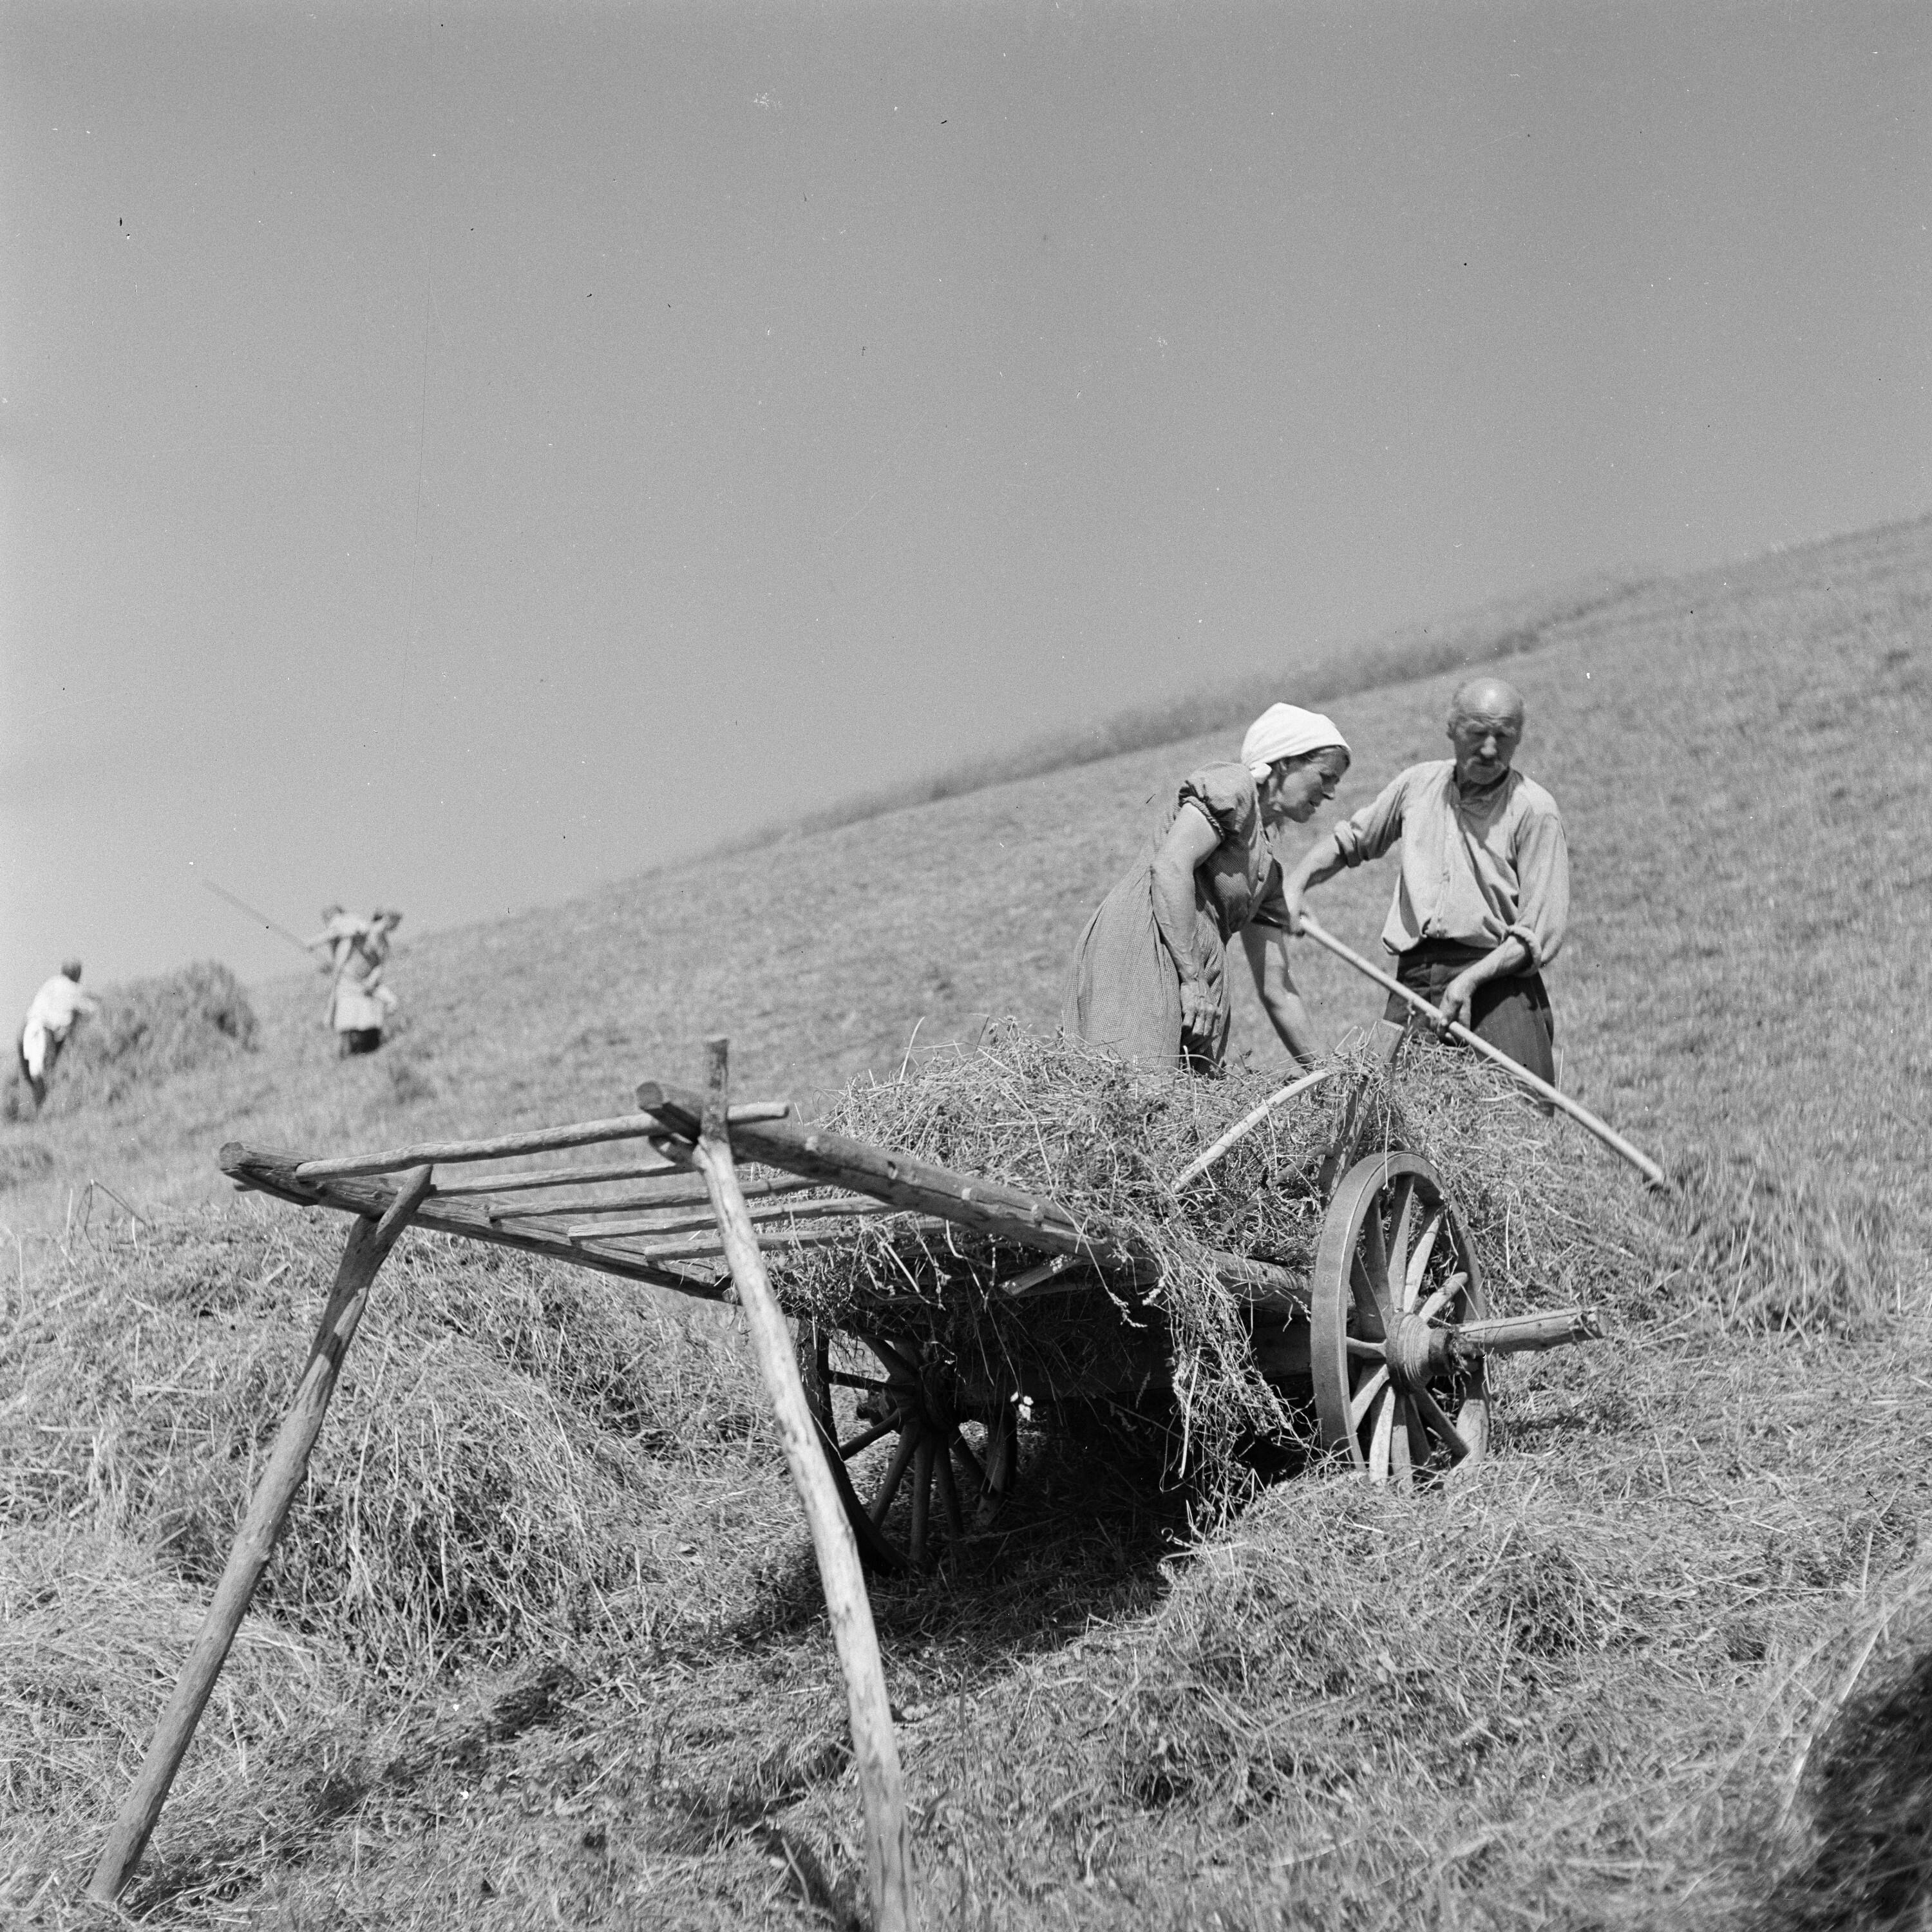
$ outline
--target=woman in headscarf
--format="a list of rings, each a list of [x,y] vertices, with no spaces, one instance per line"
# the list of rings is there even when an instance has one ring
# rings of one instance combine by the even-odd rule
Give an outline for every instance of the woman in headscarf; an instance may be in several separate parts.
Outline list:
[[[1304,823],[1334,791],[1351,759],[1346,741],[1328,717],[1279,703],[1258,717],[1245,735],[1239,762],[1207,764],[1190,776],[1148,854],[1122,878],[1088,922],[1077,946],[1062,1011],[1064,1030],[1136,1060],[1200,1070],[1218,1065],[1226,1052],[1232,1010],[1226,974],[1228,940],[1240,932],[1262,1003],[1283,1045],[1299,1063],[1310,1064],[1319,1051],[1305,1006],[1288,974],[1281,868],[1270,848],[1270,836],[1286,822]]]

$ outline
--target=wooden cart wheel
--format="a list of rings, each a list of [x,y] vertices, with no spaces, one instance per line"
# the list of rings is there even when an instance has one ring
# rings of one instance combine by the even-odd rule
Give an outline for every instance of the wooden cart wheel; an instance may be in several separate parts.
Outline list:
[[[972,1397],[962,1393],[951,1375],[922,1360],[920,1345],[904,1337],[836,1333],[807,1322],[800,1326],[798,1348],[802,1382],[862,1557],[871,1568],[890,1572],[922,1570],[938,1560],[940,1540],[957,1545],[973,1523],[982,1522],[1011,1485],[1017,1454],[1018,1395]]]
[[[1449,1330],[1488,1312],[1478,1267],[1463,1224],[1426,1160],[1414,1152],[1394,1150],[1359,1160],[1342,1178],[1328,1208],[1311,1283],[1310,1347],[1317,1412],[1324,1448],[1343,1450],[1378,1484],[1411,1488],[1419,1478],[1436,1478],[1485,1454],[1489,1432],[1489,1400],[1481,1358],[1464,1359],[1444,1345]]]

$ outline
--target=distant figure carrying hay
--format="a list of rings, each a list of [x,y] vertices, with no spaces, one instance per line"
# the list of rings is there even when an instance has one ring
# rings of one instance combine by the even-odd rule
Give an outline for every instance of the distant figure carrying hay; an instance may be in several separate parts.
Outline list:
[[[59,973],[44,982],[29,1006],[18,1043],[18,1060],[38,1108],[46,1102],[48,1082],[62,1051],[78,1019],[98,1012],[98,1003],[80,989],[82,964],[76,960],[64,962]]]
[[[1554,1084],[1553,1018],[1540,969],[1556,958],[1565,936],[1570,889],[1567,844],[1558,808],[1547,790],[1510,768],[1526,718],[1522,698],[1502,679],[1486,675],[1467,681],[1452,698],[1446,727],[1455,757],[1414,766],[1401,772],[1374,802],[1311,846],[1286,884],[1288,931],[1297,932],[1306,889],[1400,844],[1400,871],[1383,935],[1400,982],[1436,1002],[1444,1020],[1459,1022],[1544,1080]],[[1384,1058],[1392,1061],[1410,1009],[1391,993],[1378,1033]]]
[[[1206,765],[1188,777],[1150,851],[1120,879],[1088,923],[1078,944],[1063,1007],[1063,1029],[1136,1061],[1198,1069],[1219,1065],[1226,1051],[1232,1014],[1225,959],[1228,938],[1240,932],[1263,1007],[1290,1055],[1307,1065],[1319,1051],[1310,1020],[1288,969],[1281,868],[1268,841],[1285,822],[1304,823],[1334,792],[1351,760],[1347,742],[1329,718],[1278,703],[1258,718],[1245,736],[1240,762]]]
[[[388,1016],[399,1004],[394,992],[383,982],[383,970],[390,951],[390,935],[402,919],[401,913],[376,910],[367,922],[347,913],[338,904],[323,908],[323,932],[305,944],[310,950],[325,952],[320,970],[334,975],[326,1017],[337,1034],[339,1056],[370,1052],[380,1047]]]

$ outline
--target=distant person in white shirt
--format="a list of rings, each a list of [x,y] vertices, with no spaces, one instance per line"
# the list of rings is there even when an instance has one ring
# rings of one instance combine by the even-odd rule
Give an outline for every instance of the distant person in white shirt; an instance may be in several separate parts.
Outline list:
[[[40,988],[28,1010],[18,1045],[19,1060],[38,1108],[45,1102],[48,1083],[62,1048],[79,1018],[98,1012],[99,1003],[80,989],[82,968],[80,961],[69,961]]]
[[[381,1045],[384,1024],[398,1004],[396,994],[383,982],[383,970],[390,951],[391,935],[403,916],[400,912],[377,910],[368,921],[348,913],[338,904],[323,908],[323,931],[306,943],[310,950],[324,953],[320,970],[333,976],[327,1018],[337,1034],[338,1056],[374,1052]]]

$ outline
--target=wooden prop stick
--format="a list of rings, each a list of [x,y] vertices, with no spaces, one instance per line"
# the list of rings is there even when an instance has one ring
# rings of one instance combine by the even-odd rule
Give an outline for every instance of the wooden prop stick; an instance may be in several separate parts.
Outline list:
[[[710,1080],[694,1156],[710,1190],[717,1222],[764,1378],[777,1413],[784,1452],[809,1525],[848,1695],[850,1727],[864,1809],[868,1884],[877,1932],[910,1932],[914,1922],[908,1832],[902,1778],[877,1637],[856,1541],[800,1381],[791,1335],[766,1278],[758,1242],[736,1182],[726,1104],[728,1042],[716,1036],[706,1042]]]
[[[137,1866],[204,1708],[302,1483],[348,1348],[354,1337],[376,1272],[429,1186],[430,1171],[424,1166],[405,1177],[380,1222],[360,1217],[352,1228],[305,1366],[210,1604],[160,1722],[142,1768],[106,1840],[88,1886],[88,1898],[106,1904],[116,1900]]]
[[[1334,1078],[1340,1070],[1331,1066],[1306,1075],[1270,1096],[1178,1173],[1169,1185],[1176,1191],[1202,1173],[1273,1112],[1289,1101]]]
[[[428,1143],[365,1155],[344,1156],[303,1162],[296,1172],[303,1180],[377,1174],[428,1164],[465,1162],[655,1136],[662,1132],[662,1124],[652,1115],[640,1114],[553,1128],[530,1130],[488,1139]],[[746,1120],[779,1120],[790,1111],[789,1102],[752,1103],[734,1111]]]
[[[1661,1166],[1584,1107],[1458,1022],[1444,1022],[1436,1006],[1327,932],[1306,913],[1301,918],[1302,930],[1316,942],[1408,1004],[1441,1030],[1496,1064],[1514,1078],[1565,1113],[1641,1173],[1653,1187],[1667,1192],[1672,1186]]]

